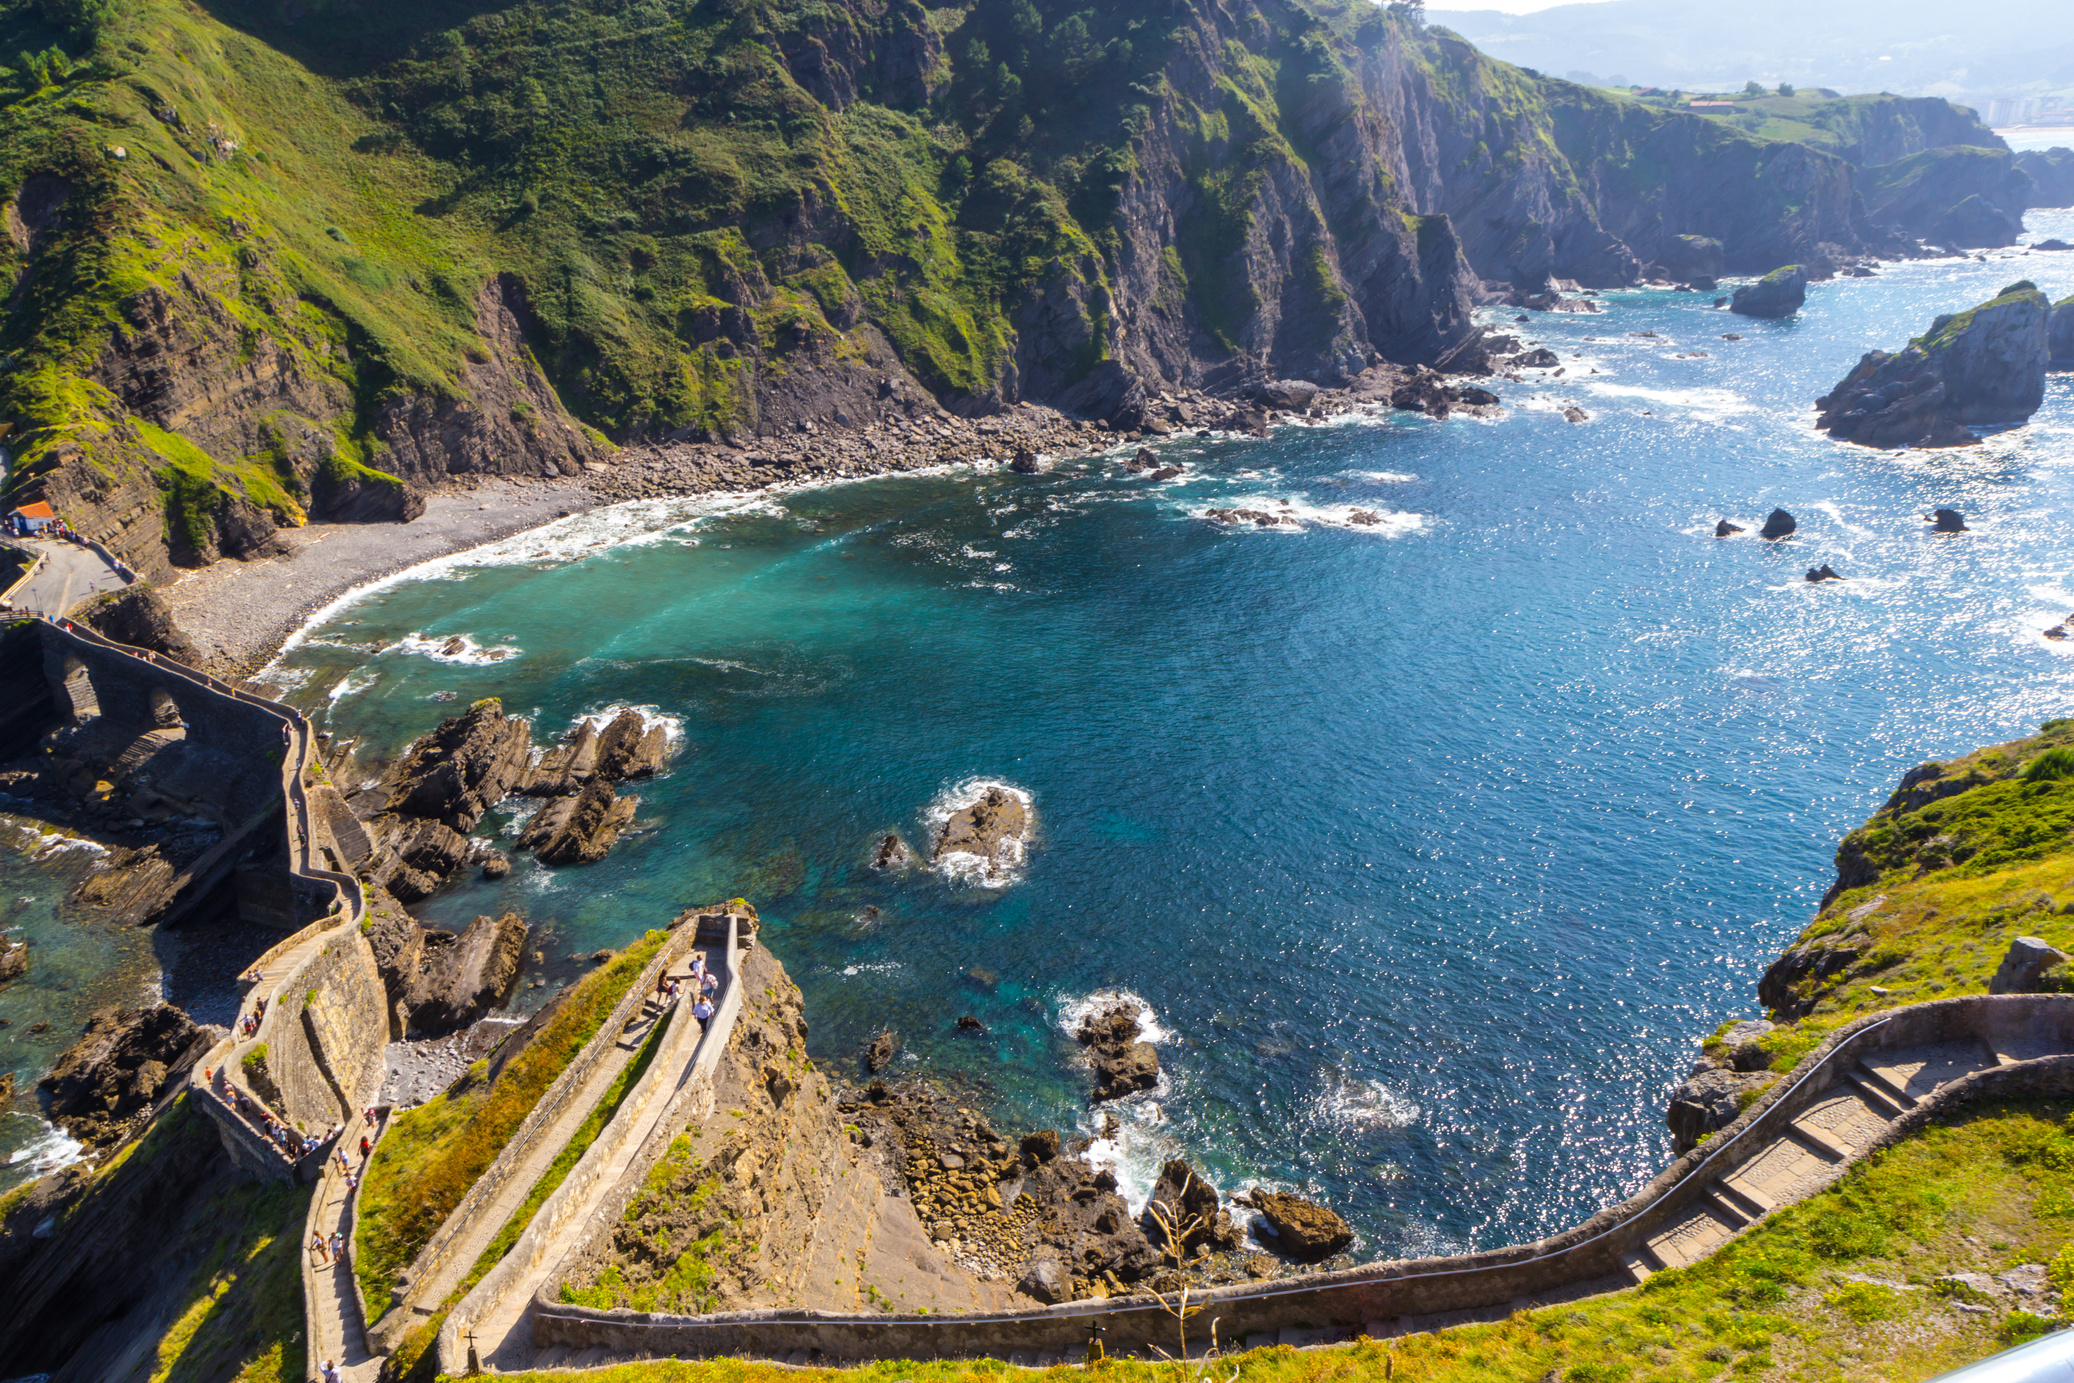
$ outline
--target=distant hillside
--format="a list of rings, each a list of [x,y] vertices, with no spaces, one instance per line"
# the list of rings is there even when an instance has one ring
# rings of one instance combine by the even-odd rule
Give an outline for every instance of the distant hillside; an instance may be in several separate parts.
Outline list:
[[[1931,0],[1738,0],[1730,23],[1720,9],[1676,0],[1607,0],[1603,3],[1568,4],[1517,17],[1492,10],[1434,10],[1430,21],[1450,28],[1495,57],[1575,80],[1714,90],[1737,90],[1747,81],[1946,97],[1986,112],[1988,100],[2074,89],[2074,32],[2064,0],[2013,0],[1993,6],[1965,7]]]

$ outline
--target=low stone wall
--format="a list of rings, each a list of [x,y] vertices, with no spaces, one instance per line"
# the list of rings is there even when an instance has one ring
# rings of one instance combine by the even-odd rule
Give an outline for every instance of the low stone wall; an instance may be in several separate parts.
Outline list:
[[[1650,1235],[1696,1203],[1714,1183],[1771,1146],[1793,1120],[1827,1095],[1860,1058],[1883,1050],[1957,1041],[1981,1041],[2000,1053],[2039,1053],[1952,1081],[1897,1119],[1874,1147],[1887,1146],[1958,1102],[1988,1094],[2063,1093],[2074,1089],[2074,994],[1957,997],[1870,1016],[1837,1031],[1729,1127],[1675,1162],[1641,1194],[1541,1243],[1455,1257],[1385,1262],[1278,1283],[1225,1287],[1190,1298],[1205,1308],[1190,1329],[1205,1336],[1213,1319],[1226,1341],[1290,1326],[1358,1328],[1399,1317],[1498,1306],[1619,1273]],[[935,1317],[766,1310],[699,1317],[585,1309],[544,1300],[535,1303],[535,1339],[541,1346],[602,1347],[612,1356],[782,1355],[805,1348],[833,1359],[963,1357],[1079,1349],[1098,1320],[1113,1351],[1173,1346],[1174,1321],[1150,1296],[1138,1296],[1014,1312]]]
[[[696,928],[681,924],[632,982],[623,996],[579,1054],[557,1078],[482,1176],[478,1179],[401,1276],[388,1308],[373,1330],[378,1349],[391,1352],[409,1330],[432,1315],[474,1261],[459,1262],[456,1257],[474,1239],[470,1232],[515,1175],[523,1174],[541,1150],[545,1138],[615,1046],[623,1030],[655,990],[658,977],[696,942]]]
[[[737,921],[731,914],[725,924],[726,969],[722,999],[704,1032],[681,1004],[668,1034],[639,1085],[556,1191],[545,1201],[514,1247],[447,1317],[437,1341],[441,1374],[458,1376],[467,1371],[467,1333],[544,1268],[551,1268],[571,1250],[565,1232],[590,1205],[589,1220],[595,1224],[624,1209],[625,1200],[613,1198],[641,1177],[666,1148],[676,1126],[672,1117],[712,1100],[711,1077],[742,1007]],[[644,1140],[633,1162],[615,1178],[602,1204],[596,1204],[598,1186],[634,1138]],[[684,927],[694,941],[708,938],[698,927]],[[647,1117],[658,1101],[666,1101],[658,1117]]]

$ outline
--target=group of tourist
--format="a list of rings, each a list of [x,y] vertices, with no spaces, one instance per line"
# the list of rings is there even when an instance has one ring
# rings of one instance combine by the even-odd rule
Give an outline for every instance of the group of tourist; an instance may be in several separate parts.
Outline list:
[[[719,982],[716,976],[707,968],[705,952],[693,952],[692,972],[682,980],[670,976],[666,971],[657,977],[657,1006],[666,1009],[674,1005],[680,996],[684,983],[689,982],[693,987],[696,998],[691,1013],[700,1023],[703,1030],[717,1010],[711,996],[717,992]]]
[[[263,1019],[267,1004],[263,997],[256,1002],[253,1010],[239,1019],[237,1029],[240,1039],[250,1038],[256,1033]]]

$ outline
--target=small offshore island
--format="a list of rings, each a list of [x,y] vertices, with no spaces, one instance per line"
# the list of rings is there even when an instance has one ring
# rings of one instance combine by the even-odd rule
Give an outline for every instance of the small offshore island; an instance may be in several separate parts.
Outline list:
[[[2072,395],[2074,150],[2016,150],[1964,105],[1760,83],[1711,95],[1555,77],[1488,57],[1411,1],[1235,5],[508,3],[0,2],[0,247],[13,275],[0,376],[7,537],[0,544],[0,1119],[0,1379],[408,1383],[463,1377],[987,1379],[1072,1366],[1136,1379],[1916,1380],[2059,1331],[2074,1317],[2074,753],[2054,486]]]

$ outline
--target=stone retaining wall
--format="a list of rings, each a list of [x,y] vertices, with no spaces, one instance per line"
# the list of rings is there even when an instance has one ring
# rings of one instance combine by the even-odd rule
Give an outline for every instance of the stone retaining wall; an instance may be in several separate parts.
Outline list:
[[[474,1264],[457,1262],[455,1256],[473,1242],[472,1229],[514,1176],[538,1173],[536,1155],[546,1151],[542,1143],[601,1062],[609,1057],[625,1028],[656,988],[658,977],[696,942],[696,927],[680,926],[632,981],[624,995],[579,1054],[556,1079],[497,1156],[402,1274],[387,1310],[371,1332],[383,1352],[393,1351],[407,1332],[436,1311],[458,1277]]]
[[[319,1131],[334,1122],[350,1124],[380,1090],[388,1025],[384,985],[370,945],[356,928],[340,928],[277,1001],[285,1010],[270,1029],[265,1068],[282,1097],[279,1111],[300,1127]]]
[[[1795,1118],[1831,1092],[1861,1057],[1887,1049],[1970,1040],[1984,1041],[1999,1053],[2040,1053],[1953,1081],[1895,1120],[1874,1147],[1885,1147],[1960,1101],[1985,1095],[2074,1091],[2074,995],[2010,995],[1945,999],[1864,1018],[1836,1032],[1729,1127],[1676,1161],[1641,1194],[1541,1243],[1448,1258],[1383,1262],[1291,1281],[1213,1289],[1190,1299],[1206,1308],[1190,1329],[1205,1337],[1213,1319],[1226,1341],[1286,1327],[1355,1329],[1400,1317],[1499,1306],[1591,1280],[1616,1278],[1650,1234],[1696,1203],[1713,1183],[1773,1145]],[[803,1348],[833,1359],[961,1357],[1071,1351],[1083,1346],[1093,1322],[1104,1324],[1112,1351],[1173,1346],[1174,1322],[1151,1296],[1140,1296],[1012,1312],[936,1317],[765,1310],[699,1317],[594,1310],[543,1300],[536,1303],[535,1338],[541,1346],[602,1347],[612,1356],[749,1354],[780,1357]]]

